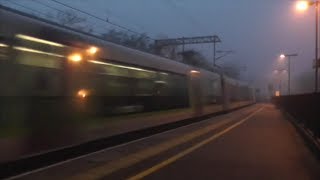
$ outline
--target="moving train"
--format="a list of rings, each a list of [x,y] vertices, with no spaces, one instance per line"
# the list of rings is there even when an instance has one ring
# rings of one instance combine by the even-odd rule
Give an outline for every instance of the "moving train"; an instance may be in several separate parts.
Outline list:
[[[0,5],[0,79],[2,83],[0,87],[0,163],[15,160],[24,157],[112,135],[167,122],[168,120],[175,121],[229,110],[254,103],[255,99],[253,88],[247,84],[228,77],[221,73],[208,71],[175,61],[122,46],[103,40],[93,35],[88,34],[4,7]]]

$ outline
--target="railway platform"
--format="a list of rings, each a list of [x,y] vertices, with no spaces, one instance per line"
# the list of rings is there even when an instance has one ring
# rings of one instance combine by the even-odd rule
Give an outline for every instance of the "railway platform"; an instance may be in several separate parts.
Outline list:
[[[18,179],[291,179],[320,179],[320,163],[316,157],[309,149],[296,129],[275,106],[268,104],[257,104],[231,113],[211,118],[206,120],[131,142],[70,160],[16,177]]]

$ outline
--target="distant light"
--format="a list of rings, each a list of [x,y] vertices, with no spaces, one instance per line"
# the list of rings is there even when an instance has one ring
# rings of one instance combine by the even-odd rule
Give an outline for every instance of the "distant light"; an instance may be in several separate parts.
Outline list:
[[[280,91],[276,91],[275,94],[276,97],[279,97],[280,95]]]
[[[298,1],[296,4],[296,9],[299,11],[304,11],[308,9],[310,2],[308,1]]]
[[[97,47],[91,46],[93,47],[90,47],[87,51],[88,54],[93,55],[97,53],[99,49]]]
[[[286,56],[283,54],[281,54],[280,57],[282,59],[284,59]]]
[[[82,89],[77,92],[77,96],[83,98],[87,97],[89,93],[88,92],[87,90],[83,89]]]
[[[36,42],[44,44],[46,44],[59,47],[66,47],[63,45],[58,43],[45,40],[30,36],[19,34],[16,35],[17,38],[27,40]]]
[[[71,61],[78,62],[82,60],[82,55],[77,53],[73,54],[72,53],[69,57],[68,55],[68,59]]]
[[[276,73],[280,72],[278,70],[274,70],[274,73],[278,74]]]
[[[196,70],[191,70],[190,73],[195,74],[199,74],[200,72]]]

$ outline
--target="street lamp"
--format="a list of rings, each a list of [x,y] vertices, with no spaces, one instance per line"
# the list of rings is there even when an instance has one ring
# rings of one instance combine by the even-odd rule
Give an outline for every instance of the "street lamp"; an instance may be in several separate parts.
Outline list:
[[[298,1],[296,4],[296,9],[299,11],[304,11],[308,9],[310,2],[308,1]]]
[[[308,1],[305,0],[301,1],[297,1],[296,5],[296,9],[299,11],[304,11],[308,9],[308,7],[315,5],[315,21],[316,27],[315,32],[316,32],[315,37],[316,41],[315,39],[315,92],[319,91],[318,90],[318,65],[319,67],[318,58],[318,37],[319,33],[318,29],[319,29],[318,25],[319,17],[319,0],[313,1]]]
[[[291,58],[292,57],[298,56],[298,54],[294,53],[296,54],[281,54],[280,57],[282,59],[286,58],[287,56],[288,60],[288,95],[290,95],[290,85],[291,79],[290,81],[291,77],[291,68],[290,64]]]

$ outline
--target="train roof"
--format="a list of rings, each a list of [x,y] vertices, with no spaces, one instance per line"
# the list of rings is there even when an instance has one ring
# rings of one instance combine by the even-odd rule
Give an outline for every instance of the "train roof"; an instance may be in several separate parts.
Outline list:
[[[189,65],[178,62],[173,60],[137,50],[113,43],[102,39],[98,36],[76,30],[69,27],[66,27],[50,21],[8,8],[0,5],[1,21],[7,24],[18,27],[24,27],[22,28],[15,28],[15,33],[19,33],[19,31],[28,33],[28,35],[37,35],[40,39],[42,35],[48,40],[57,41],[56,37],[63,41],[67,38],[77,44],[83,44],[83,42],[94,45],[102,47],[107,49],[102,53],[102,58],[105,60],[109,60],[120,61],[120,63],[133,64],[146,67],[183,74],[188,72],[195,67]],[[38,27],[41,26],[47,29],[44,31],[39,31],[32,27],[33,25]],[[48,34],[54,34],[54,36],[48,36]]]
[[[41,36],[38,38],[44,38],[48,40],[57,41],[57,37],[60,41],[64,41],[69,38],[73,43],[77,44],[96,45],[105,48],[102,54],[102,58],[105,62],[109,60],[127,64],[137,65],[142,67],[146,67],[159,70],[182,74],[186,74],[193,70],[201,71],[204,76],[208,77],[212,76],[213,78],[218,77],[219,73],[217,73],[188,65],[177,61],[141,51],[131,48],[113,43],[103,39],[101,37],[65,26],[59,24],[51,21],[22,12],[0,5],[0,8],[1,24],[9,24],[16,27],[13,33],[26,32],[30,35]],[[228,82],[234,84],[238,83],[244,85],[246,83],[224,76]],[[8,27],[0,25],[0,29],[7,29]],[[71,42],[61,42],[67,44]],[[43,28],[39,28],[39,26],[45,27]],[[45,29],[44,31],[40,30],[38,29]],[[38,26],[35,28],[31,26]]]

